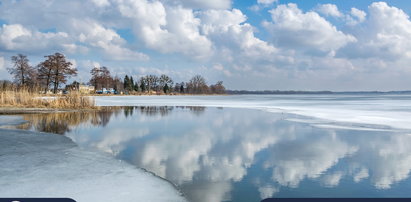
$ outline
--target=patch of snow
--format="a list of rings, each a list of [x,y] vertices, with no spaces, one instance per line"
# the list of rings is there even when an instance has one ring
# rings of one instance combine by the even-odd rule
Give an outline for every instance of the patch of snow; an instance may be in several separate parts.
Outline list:
[[[145,171],[101,153],[82,149],[78,147],[68,138],[64,136],[26,131],[16,130],[0,129],[0,197],[68,197],[80,202],[88,202],[92,201],[107,202],[119,201],[124,202],[146,201],[171,202],[182,202],[186,200],[176,188],[170,183]]]

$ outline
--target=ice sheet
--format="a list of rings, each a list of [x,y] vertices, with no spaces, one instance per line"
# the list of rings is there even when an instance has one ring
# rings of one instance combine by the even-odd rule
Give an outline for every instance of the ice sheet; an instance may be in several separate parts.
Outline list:
[[[68,137],[57,135],[18,130],[0,129],[0,197],[69,197],[81,202],[88,202],[92,201],[107,202],[120,201],[124,202],[147,201],[162,201],[179,202],[186,201],[179,191],[170,183],[151,174],[126,163],[121,162],[98,152],[84,150],[79,148]]]
[[[8,115],[6,116],[0,116],[0,128],[7,128],[9,126],[19,125],[24,123],[27,122],[20,117],[22,116],[14,115]]]
[[[247,95],[225,96],[106,96],[101,96],[95,97],[97,105],[102,106],[195,106],[243,108],[258,109],[278,113],[290,113],[327,121],[327,124],[321,126],[341,127],[341,122],[345,126],[349,123],[363,124],[362,128],[374,128],[374,125],[382,125],[384,130],[391,129],[398,129],[411,130],[411,95],[376,95],[363,96],[357,95],[296,95],[292,96],[272,95]]]

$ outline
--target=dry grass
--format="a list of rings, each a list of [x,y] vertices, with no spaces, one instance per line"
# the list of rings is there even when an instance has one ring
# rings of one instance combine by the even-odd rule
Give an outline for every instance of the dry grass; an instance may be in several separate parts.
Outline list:
[[[50,97],[46,97],[42,94],[37,93],[33,93],[26,90],[20,90],[18,91],[4,91],[0,92],[0,107],[13,107],[36,108],[44,108],[67,109],[88,109],[95,108],[95,103],[94,99],[82,95],[78,93],[73,93],[65,95],[58,95]]]

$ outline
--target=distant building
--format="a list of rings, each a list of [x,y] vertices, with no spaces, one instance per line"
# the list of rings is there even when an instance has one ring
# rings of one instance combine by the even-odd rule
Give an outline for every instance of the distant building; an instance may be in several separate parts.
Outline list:
[[[94,86],[84,85],[80,84],[82,85],[79,85],[79,92],[82,93],[86,94],[93,93],[94,93],[95,89],[95,88]]]
[[[107,88],[109,89],[105,88],[102,88],[102,90],[97,90],[96,93],[99,94],[117,94],[117,92],[112,88]]]

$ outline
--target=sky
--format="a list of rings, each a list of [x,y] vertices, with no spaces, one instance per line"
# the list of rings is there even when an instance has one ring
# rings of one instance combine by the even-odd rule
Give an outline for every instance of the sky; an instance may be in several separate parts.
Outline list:
[[[288,90],[379,91],[402,90],[411,90],[411,22],[409,18],[411,11],[411,3],[403,0],[380,1],[360,0],[346,0],[342,1],[328,0],[259,0],[251,1],[229,0],[62,0],[0,0],[0,79],[12,79],[6,69],[12,66],[10,57],[19,53],[27,55],[30,60],[30,64],[34,66],[44,60],[44,56],[62,52],[78,71],[78,76],[71,79],[87,83],[90,77],[90,70],[94,67],[107,66],[112,74],[122,78],[127,74],[137,78],[149,74],[166,74],[172,77],[175,82],[187,81],[196,74],[203,75],[209,84],[222,80],[228,89],[237,90]]]

